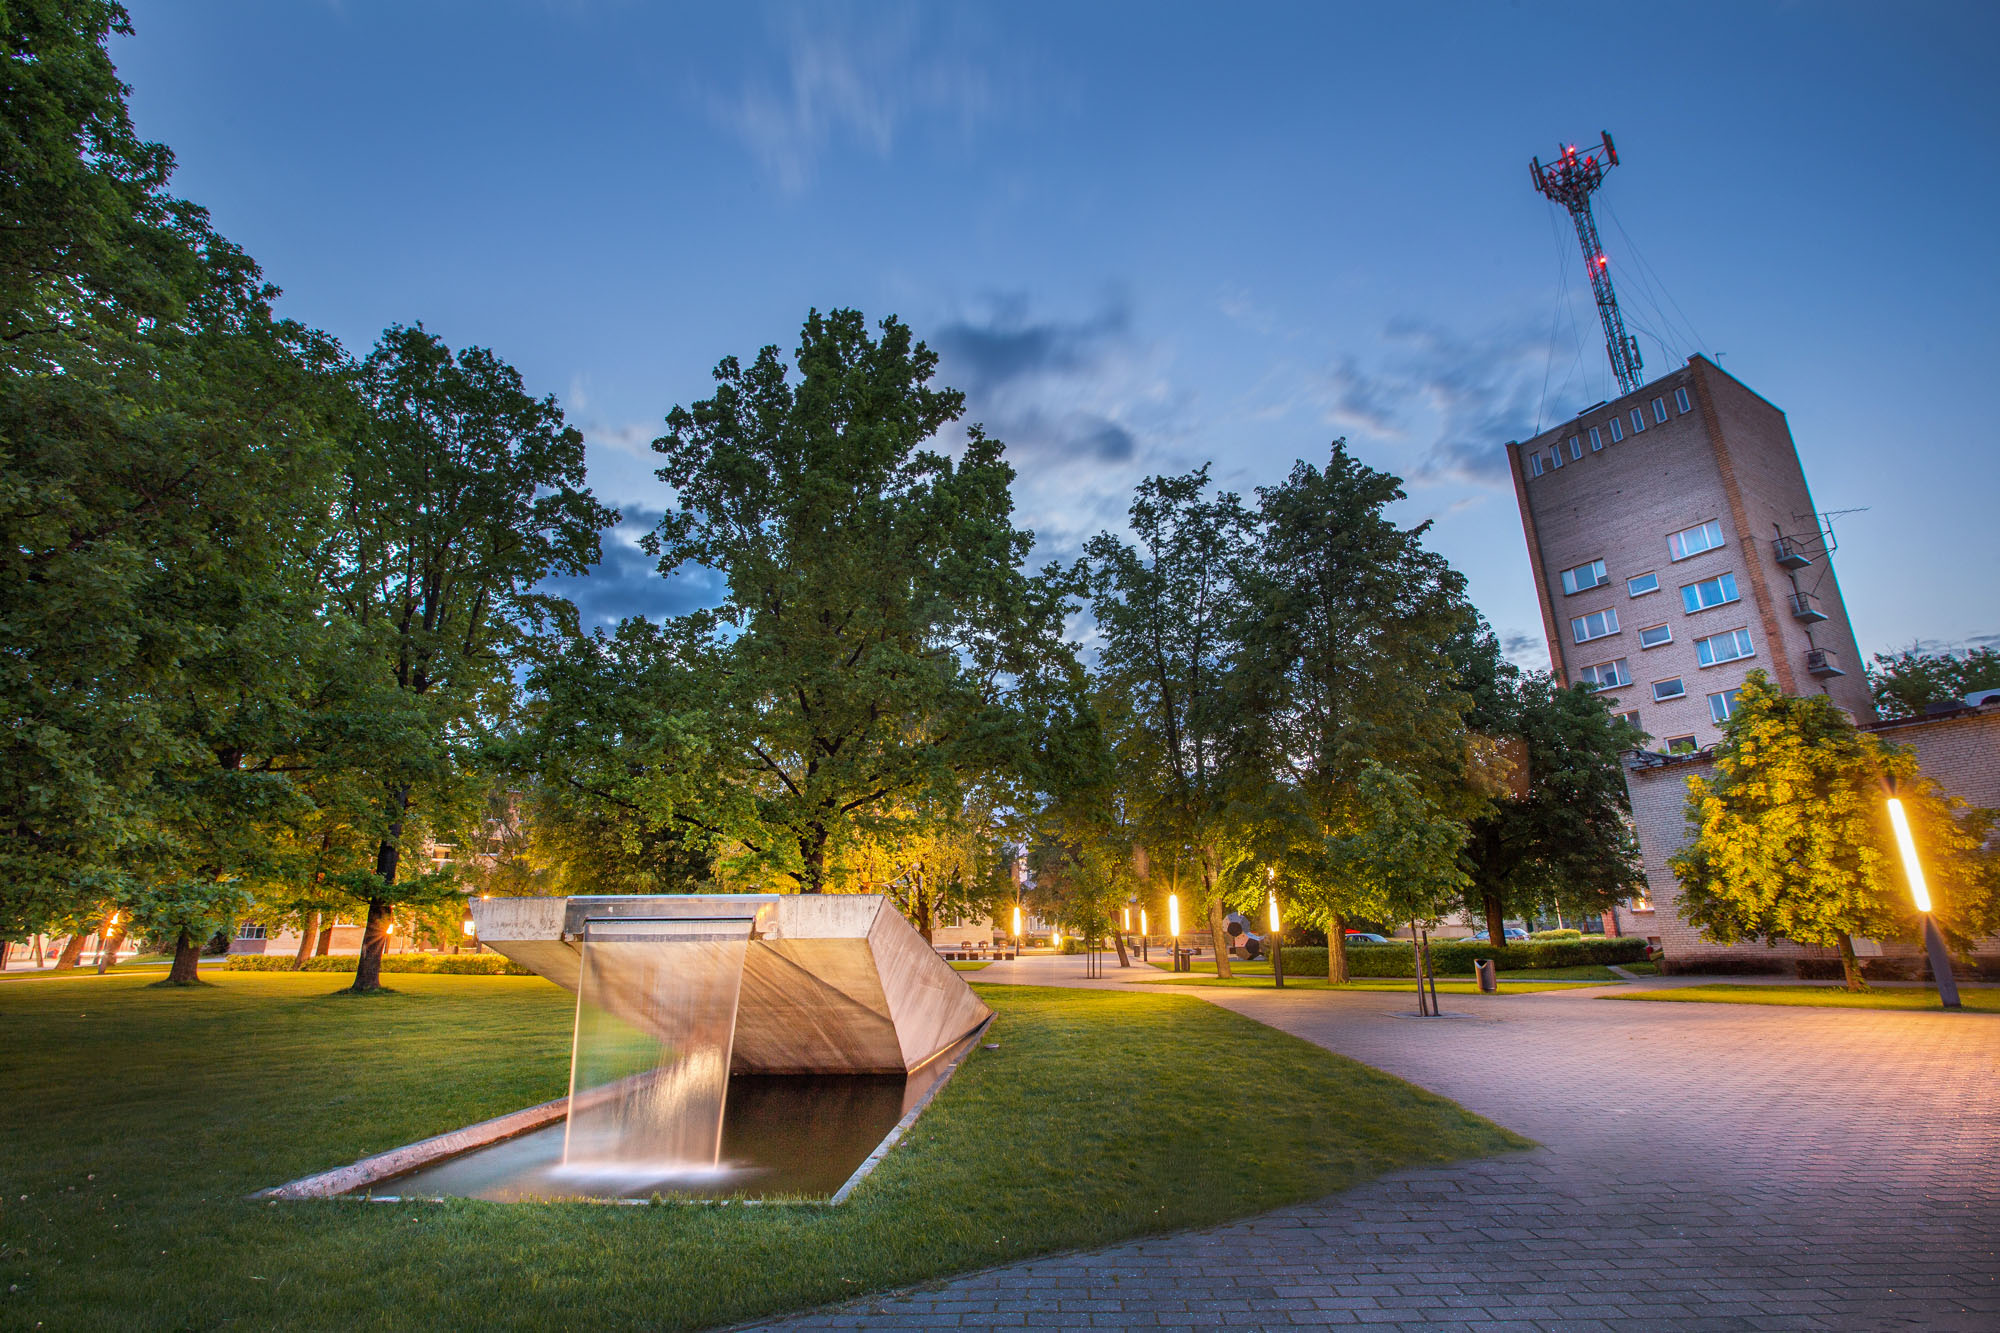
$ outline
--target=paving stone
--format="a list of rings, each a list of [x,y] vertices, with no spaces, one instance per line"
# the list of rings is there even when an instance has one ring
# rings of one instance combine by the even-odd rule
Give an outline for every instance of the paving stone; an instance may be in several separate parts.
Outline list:
[[[1038,1260],[775,1322],[771,1327],[1115,1327],[1237,1330],[1326,1326],[1531,1333],[1861,1329],[2000,1330],[2000,1097],[2000,1019],[1969,1015],[1605,1002],[1580,993],[1450,998],[1479,1021],[1428,1024],[1392,1017],[1408,1000],[1382,994],[1205,989],[1200,996],[1431,1089],[1539,1142],[1535,1151],[1391,1174],[1340,1195],[1219,1227]]]

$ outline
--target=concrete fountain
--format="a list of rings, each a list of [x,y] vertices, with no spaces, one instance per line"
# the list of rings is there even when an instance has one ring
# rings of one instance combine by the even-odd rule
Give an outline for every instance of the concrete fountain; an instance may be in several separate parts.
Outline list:
[[[470,904],[480,943],[577,995],[569,1096],[282,1186],[267,1197],[437,1198],[646,1200],[655,1197],[841,1199],[907,1129],[978,1039],[992,1013],[883,896],[877,895],[679,895],[486,899]]]

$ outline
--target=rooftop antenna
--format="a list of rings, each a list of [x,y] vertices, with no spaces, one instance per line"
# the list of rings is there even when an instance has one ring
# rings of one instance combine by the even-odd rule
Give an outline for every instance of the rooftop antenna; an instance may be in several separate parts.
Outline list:
[[[1566,208],[1573,220],[1607,340],[1607,351],[1621,394],[1631,392],[1641,385],[1641,356],[1635,339],[1627,334],[1608,270],[1608,263],[1591,209],[1590,196],[1600,187],[1607,168],[1618,165],[1617,151],[1608,132],[1601,133],[1601,159],[1595,151],[1580,155],[1575,145],[1563,146],[1555,160],[1545,166],[1537,157],[1531,161],[1531,175],[1537,191]]]

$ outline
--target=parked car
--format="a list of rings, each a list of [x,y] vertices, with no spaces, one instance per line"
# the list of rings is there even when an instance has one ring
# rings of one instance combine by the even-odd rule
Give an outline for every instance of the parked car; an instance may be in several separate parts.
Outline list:
[[[1525,929],[1509,927],[1504,930],[1504,939],[1510,942],[1517,941],[1527,941],[1531,937]],[[1489,941],[1489,932],[1484,929],[1469,937],[1474,941],[1485,942]]]
[[[1384,944],[1390,942],[1383,935],[1371,932],[1354,931],[1350,930],[1345,932],[1344,936],[1347,943]]]

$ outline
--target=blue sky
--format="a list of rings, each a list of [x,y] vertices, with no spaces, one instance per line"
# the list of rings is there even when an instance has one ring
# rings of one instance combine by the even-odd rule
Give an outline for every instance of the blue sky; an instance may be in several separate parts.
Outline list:
[[[793,342],[806,309],[848,306],[909,321],[1018,467],[1017,509],[1051,559],[1121,519],[1134,480],[1212,460],[1222,483],[1248,493],[1344,434],[1363,459],[1409,479],[1405,519],[1435,518],[1433,544],[1467,574],[1474,599],[1524,663],[1546,662],[1522,535],[1500,448],[1609,394],[1612,383],[1568,220],[1531,190],[1527,160],[1610,128],[1625,160],[1601,190],[1600,224],[1650,375],[1703,350],[1788,412],[1819,506],[1843,510],[1836,563],[1863,649],[2000,642],[2000,592],[1991,551],[2000,260],[1992,243],[2000,152],[1999,8],[1972,4],[1515,4],[658,6],[634,1],[137,0],[134,37],[113,44],[140,130],[177,151],[178,184],[286,290],[283,309],[364,351],[387,323],[420,321],[455,345],[490,345],[586,431],[594,486],[629,515],[597,575],[572,589],[590,619],[674,613],[711,592],[700,580],[660,581],[630,541],[669,500],[647,446],[668,407],[706,395],[717,359]]]

